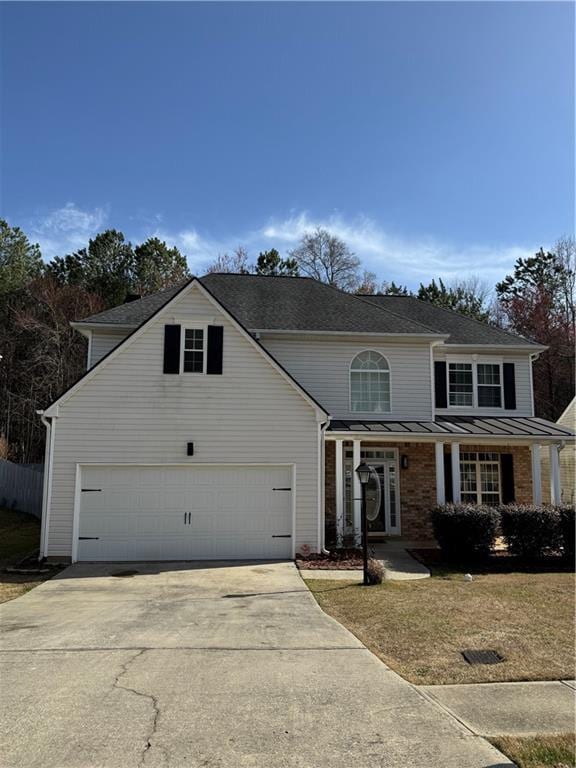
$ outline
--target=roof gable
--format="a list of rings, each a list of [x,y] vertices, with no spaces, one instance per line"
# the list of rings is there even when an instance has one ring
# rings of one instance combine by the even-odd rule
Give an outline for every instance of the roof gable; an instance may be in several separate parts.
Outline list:
[[[76,391],[93,378],[103,367],[107,365],[146,332],[149,327],[163,314],[169,315],[172,308],[183,295],[192,290],[198,290],[235,328],[303,399],[316,411],[318,420],[327,418],[327,412],[278,362],[269,351],[264,348],[197,278],[193,278],[172,291],[172,296],[161,304],[152,314],[96,364],[91,368],[44,411],[45,416],[57,416],[58,408],[74,395]]]

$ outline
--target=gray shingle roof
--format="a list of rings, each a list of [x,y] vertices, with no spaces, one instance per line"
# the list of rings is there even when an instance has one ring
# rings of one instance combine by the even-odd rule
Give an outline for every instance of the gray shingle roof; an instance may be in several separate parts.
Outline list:
[[[309,278],[270,277],[253,275],[221,274],[210,274],[200,278],[203,285],[249,330],[282,330],[328,332],[435,335],[449,335],[448,344],[499,345],[512,346],[534,344],[527,340],[449,310],[445,310],[411,297],[381,296],[353,296]],[[183,287],[183,283],[176,286],[83,319],[81,323],[138,326],[164,305]]]
[[[309,278],[268,277],[264,276],[227,274],[209,274],[200,279],[201,283],[249,330],[286,330],[330,332],[436,335],[439,333],[416,321],[402,317],[356,297]],[[82,323],[139,325],[173,297],[182,286],[181,285],[111,309],[84,319]]]
[[[448,344],[477,344],[518,345],[535,344],[530,340],[465,316],[452,310],[442,308],[416,298],[407,296],[392,296],[377,295],[364,297],[375,305],[421,323],[441,333],[449,334]]]

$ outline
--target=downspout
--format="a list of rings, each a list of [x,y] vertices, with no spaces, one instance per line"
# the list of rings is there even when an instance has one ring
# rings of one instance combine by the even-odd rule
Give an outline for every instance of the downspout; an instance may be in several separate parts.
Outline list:
[[[55,422],[44,415],[44,411],[37,411],[46,429],[46,437],[44,467],[42,512],[41,527],[40,547],[38,559],[41,560],[47,556],[52,486],[52,473],[54,444]]]
[[[319,462],[320,466],[319,477],[319,489],[318,493],[320,509],[319,512],[319,526],[318,537],[320,553],[326,555],[330,553],[325,547],[325,433],[330,423],[329,418],[327,421],[319,424]]]

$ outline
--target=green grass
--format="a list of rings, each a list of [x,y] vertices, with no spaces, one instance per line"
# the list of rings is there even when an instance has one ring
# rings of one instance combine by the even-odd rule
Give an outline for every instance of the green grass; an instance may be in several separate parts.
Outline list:
[[[4,567],[15,562],[38,549],[40,536],[40,522],[34,516],[16,511],[0,508],[0,564]]]
[[[415,684],[448,684],[573,678],[574,644],[573,631],[575,614],[574,575],[570,573],[518,573],[477,575],[472,582],[466,584],[461,574],[452,573],[446,576],[407,582],[388,582],[370,587],[339,581],[310,580],[306,582],[322,608],[346,627],[388,665]],[[493,649],[505,658],[501,664],[471,666],[460,656],[463,649]]]
[[[505,736],[491,739],[492,743],[502,752],[517,764],[518,768],[574,768],[576,761],[575,757],[576,743],[575,735],[571,733],[563,734],[545,735],[530,737],[519,737]]]
[[[43,574],[17,574],[4,571],[7,567],[16,566],[22,559],[38,550],[40,535],[40,522],[33,516],[13,510],[0,508],[0,603],[13,599],[20,596],[52,576],[54,571]]]

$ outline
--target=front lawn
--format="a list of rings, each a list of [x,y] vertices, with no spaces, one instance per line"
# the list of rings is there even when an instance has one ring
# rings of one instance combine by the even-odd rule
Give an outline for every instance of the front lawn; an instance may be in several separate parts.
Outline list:
[[[530,737],[517,737],[507,736],[491,739],[492,743],[502,752],[517,764],[518,768],[573,768],[576,764],[575,754],[576,746],[575,734],[555,734]]]
[[[40,522],[33,516],[13,510],[0,508],[0,603],[13,599],[26,592],[51,577],[54,573],[54,569],[42,574],[21,574],[6,572],[7,568],[17,566],[22,559],[38,551],[40,534]]]
[[[322,608],[344,625],[389,666],[411,682],[418,684],[451,684],[476,682],[571,679],[574,675],[574,646],[573,631],[575,616],[574,573],[500,573],[477,575],[470,584],[465,582],[462,573],[452,572],[444,576],[409,582],[389,582],[369,587],[345,582],[310,580],[306,582]],[[493,665],[469,665],[459,653],[466,649],[488,649],[497,651],[506,661]]]

